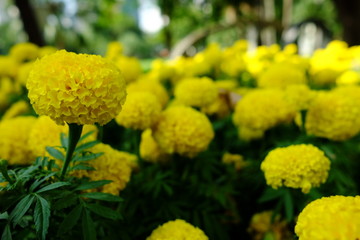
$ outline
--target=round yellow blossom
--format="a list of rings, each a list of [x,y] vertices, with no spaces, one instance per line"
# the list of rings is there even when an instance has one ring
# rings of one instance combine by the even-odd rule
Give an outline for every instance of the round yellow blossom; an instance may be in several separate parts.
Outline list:
[[[153,230],[151,234],[146,240],[208,240],[208,238],[202,230],[190,224],[185,221],[180,219],[175,219],[177,220],[169,221],[160,226],[154,230]]]
[[[26,42],[28,43],[21,43],[17,44],[10,48],[9,55],[9,56],[13,58],[18,62],[23,62],[31,60],[35,60],[39,55],[39,47],[36,45],[32,43]]]
[[[310,144],[300,144],[298,145],[293,145],[286,147],[277,148],[269,152],[265,159],[261,165],[261,170],[264,172],[267,184],[276,189],[279,187],[284,186],[292,188],[301,188],[303,193],[308,193],[312,187],[317,187],[326,181],[330,167],[330,160],[325,156],[323,151]]]
[[[249,141],[263,138],[265,133],[265,131],[260,129],[255,129],[243,126],[239,126],[238,129],[238,134],[239,138],[245,141]]]
[[[153,136],[163,150],[168,153],[177,153],[184,156],[193,157],[199,153],[207,149],[208,146],[214,136],[214,132],[211,124],[208,118],[203,114],[190,107],[182,106],[175,106],[169,108],[162,112],[157,123],[153,129]]]
[[[9,78],[7,77],[3,77],[5,78],[0,78],[0,109],[4,109],[8,107],[10,103],[10,98],[12,95],[16,95],[20,93],[21,92],[21,88],[19,84],[13,81]]]
[[[291,105],[297,110],[303,110],[308,109],[312,102],[315,98],[317,94],[316,91],[311,90],[307,85],[299,84],[297,85],[291,85],[286,87],[285,90],[285,98],[287,102]]]
[[[142,134],[139,149],[141,158],[145,161],[154,163],[161,162],[165,162],[169,159],[169,155],[163,151],[155,140],[152,135],[152,130],[150,129],[146,129]]]
[[[150,74],[160,81],[163,81],[171,78],[175,71],[173,67],[162,59],[156,59],[152,61],[151,65],[151,69]]]
[[[157,120],[161,111],[161,105],[157,98],[152,93],[148,92],[132,92],[128,94],[127,99],[125,103],[121,112],[115,119],[118,124],[123,126],[127,128],[138,129],[143,130],[152,126]]]
[[[21,64],[19,67],[18,71],[17,78],[16,77],[17,82],[24,86],[26,86],[26,83],[30,72],[33,66],[33,62],[26,62],[28,63]]]
[[[169,96],[164,86],[159,82],[155,80],[144,78],[138,78],[140,79],[127,85],[127,91],[128,93],[135,92],[140,92],[147,91],[153,93],[158,99],[161,104],[162,108],[163,107],[167,104],[169,100]]]
[[[140,75],[142,71],[141,65],[139,60],[135,57],[119,56],[114,62],[116,65],[121,71],[121,72],[123,75],[126,82],[127,83],[129,83],[135,81]]]
[[[238,83],[237,80],[233,79],[225,79],[221,80],[216,80],[215,83],[218,89],[221,90],[225,90],[230,91],[235,89],[238,87]]]
[[[60,138],[60,134],[64,133],[68,136],[68,127],[64,125],[58,125],[52,120],[47,116],[40,116],[35,122],[34,120],[33,126],[29,134],[29,139],[27,143],[33,155],[38,156],[50,156],[46,150],[46,146],[50,146],[53,147],[57,146],[61,146]],[[87,138],[83,141],[91,141],[96,140],[97,134],[97,128],[93,125],[85,125],[82,132],[83,135],[93,130],[93,133]]]
[[[11,105],[9,109],[5,112],[2,118],[2,120],[9,119],[13,118],[26,113],[30,112],[30,108],[29,104],[25,101],[23,100],[21,100]]]
[[[329,92],[323,92],[319,93],[312,103],[308,110],[306,115],[305,126],[307,134],[316,135],[314,136],[327,138],[333,140],[340,141],[348,139],[358,134],[360,130],[360,107],[358,99],[349,94],[344,94],[340,92],[331,91]]]
[[[106,52],[105,57],[110,60],[114,61],[115,60],[120,56],[122,55],[123,51],[123,47],[121,43],[116,41],[114,41],[109,43],[108,43]]]
[[[360,239],[360,196],[331,196],[329,197],[325,197],[316,200],[307,205],[299,215],[295,228],[295,232],[299,238],[299,240],[321,240],[325,239],[328,240],[353,240]]]
[[[223,92],[225,93],[219,93],[218,96],[214,102],[209,105],[206,106],[201,108],[201,112],[202,112],[208,115],[215,115],[219,118],[223,118],[230,114],[230,104],[228,100],[228,92]]]
[[[305,71],[293,65],[288,63],[283,62],[281,63],[275,63],[268,67],[259,77],[257,81],[258,87],[269,88],[284,88],[287,86],[295,84],[307,84],[307,79],[305,73]]]
[[[0,78],[3,77],[9,77],[13,78],[16,77],[18,71],[19,65],[14,59],[8,56],[0,56]]]
[[[30,149],[28,145],[29,132],[37,118],[30,116],[24,116],[0,121],[0,158],[4,159],[8,161],[10,165],[21,164],[31,164],[35,160],[35,156],[32,154]]]
[[[206,77],[200,78],[188,78],[181,81],[176,85],[174,94],[176,99],[185,104],[185,105],[197,107],[203,107],[212,104],[216,99],[218,95],[218,90],[214,81]]]
[[[96,170],[86,170],[74,171],[72,174],[78,177],[88,177],[91,181],[106,180],[111,180],[112,182],[103,186],[98,190],[105,193],[109,193],[114,195],[118,195],[120,191],[124,189],[129,181],[131,175],[133,163],[137,161],[137,157],[135,155],[125,152],[119,151],[110,147],[111,146],[101,143],[96,145],[89,150],[94,153],[104,153],[99,157],[89,162],[89,164]]]
[[[285,95],[283,91],[278,89],[258,89],[248,93],[241,99],[237,102],[234,113],[233,117],[233,121],[236,126],[240,128],[244,128],[249,129],[256,132],[263,132],[277,125],[282,123],[289,122],[295,117],[296,112],[293,106],[286,101]]]
[[[349,70],[344,72],[343,72],[340,76],[336,78],[336,84],[339,85],[352,85],[359,84],[360,82],[360,76],[359,72],[353,71],[354,70]]]
[[[29,91],[28,95],[35,111],[40,115],[48,115],[58,124],[71,123],[82,124],[80,125],[98,123],[103,125],[116,117],[121,110],[121,106],[124,102],[126,97],[125,82],[119,70],[112,64],[100,56],[84,54],[75,54],[64,50],[60,50],[53,54],[46,56],[35,62],[30,74],[26,85]]]
[[[238,171],[244,168],[247,164],[244,160],[244,157],[242,155],[238,154],[232,154],[227,152],[223,154],[222,158],[222,162],[226,164],[233,164],[236,170]]]

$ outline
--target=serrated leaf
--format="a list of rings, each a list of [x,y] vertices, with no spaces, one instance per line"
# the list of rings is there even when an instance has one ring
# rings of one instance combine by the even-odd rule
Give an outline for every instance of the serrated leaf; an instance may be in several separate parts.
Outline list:
[[[52,172],[54,173],[51,173],[45,177],[41,179],[38,179],[30,186],[29,191],[32,192],[40,185],[45,181],[51,177],[57,174],[55,173],[57,172]]]
[[[35,207],[34,216],[35,225],[37,234],[42,237],[40,238],[44,240],[45,240],[49,225],[50,211],[50,206],[47,200],[42,197],[38,195],[36,195],[37,199],[37,202]]]
[[[85,139],[95,132],[96,131],[90,131],[80,137],[79,142],[83,141]]]
[[[82,216],[82,228],[83,232],[84,240],[96,240],[96,233],[94,224],[89,212],[86,210],[84,210]]]
[[[81,194],[82,197],[89,198],[97,200],[99,200],[113,202],[121,202],[122,200],[123,199],[118,196],[112,195],[112,194],[97,192],[93,192],[89,193],[85,193]]]
[[[80,164],[78,164],[70,168],[71,171],[80,170],[82,170],[91,171],[96,169],[88,165]]]
[[[102,206],[98,204],[86,204],[86,206],[85,207],[94,213],[105,218],[111,219],[113,220],[117,220],[122,218],[121,214],[114,210],[110,208],[103,206]]]
[[[26,213],[29,209],[33,202],[35,198],[35,196],[33,195],[26,195],[16,206],[13,210],[10,215],[10,220],[12,220],[15,226],[19,223],[21,219]]]
[[[87,182],[83,183],[76,188],[74,189],[77,190],[82,190],[93,189],[103,186],[112,182],[111,180],[99,180],[101,181],[97,181]]]
[[[58,235],[61,235],[69,231],[75,226],[79,219],[83,209],[82,205],[78,205],[68,214],[60,225],[58,231]]]
[[[73,160],[74,162],[89,161],[97,158],[104,154],[103,152],[99,153],[93,153],[87,154],[83,156],[79,156],[79,155],[74,158]]]
[[[62,147],[64,147],[66,150],[68,146],[68,137],[63,133],[61,133],[60,136],[60,140]]]
[[[59,188],[63,186],[70,185],[70,183],[66,182],[57,182],[53,183],[44,187],[37,191],[37,193],[41,193],[47,191]]]
[[[7,212],[3,212],[5,213],[1,213],[0,216],[0,220],[7,219],[9,218],[9,216]]]
[[[1,239],[2,240],[12,240],[12,236],[9,224],[7,224],[4,229]]]
[[[56,159],[58,159],[64,161],[65,157],[63,153],[57,149],[56,149],[53,147],[51,147],[47,146],[46,149],[49,154]]]
[[[280,190],[281,189],[277,190],[271,188],[267,188],[262,195],[258,200],[259,203],[261,203],[273,200],[277,198],[280,198],[283,194],[284,193]]]
[[[80,152],[84,151],[84,150],[92,147],[98,144],[99,143],[101,142],[97,140],[94,141],[91,141],[83,144],[77,147],[76,146],[75,152]]]
[[[53,206],[53,209],[56,210],[60,210],[71,206],[75,204],[76,204],[77,200],[78,200],[78,196],[75,194],[70,194],[66,196],[57,201]]]

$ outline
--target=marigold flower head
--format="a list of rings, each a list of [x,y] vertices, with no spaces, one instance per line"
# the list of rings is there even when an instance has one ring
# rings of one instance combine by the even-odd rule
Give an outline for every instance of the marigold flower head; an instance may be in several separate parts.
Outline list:
[[[206,77],[200,78],[188,78],[181,81],[176,85],[174,94],[176,99],[188,106],[201,107],[207,106],[215,101],[218,95],[218,90],[214,81]]]
[[[341,86],[342,85],[355,85],[360,83],[360,76],[359,72],[353,71],[354,70],[349,70],[344,72],[340,75],[340,76],[336,78],[336,84]]]
[[[305,71],[300,68],[285,62],[280,63],[275,63],[269,66],[259,77],[257,81],[258,87],[269,88],[284,88],[287,86],[295,84],[307,84],[307,79],[305,73]]]
[[[151,70],[149,74],[156,79],[160,81],[162,81],[170,79],[174,73],[175,70],[174,69],[170,64],[166,62],[162,59],[156,59],[152,61],[151,66]]]
[[[238,129],[238,134],[239,138],[245,141],[249,141],[263,138],[265,133],[265,130],[259,129],[250,128],[245,126],[239,126]]]
[[[117,58],[123,54],[123,47],[121,43],[117,41],[113,41],[113,42],[108,43],[106,52],[105,57],[113,61],[117,59]]]
[[[24,86],[26,86],[26,83],[30,72],[33,66],[33,62],[27,62],[25,63],[20,65],[18,71],[17,77],[16,78],[17,82]]]
[[[286,87],[285,90],[285,98],[288,103],[294,107],[294,109],[299,110],[303,110],[308,109],[312,102],[315,98],[317,94],[316,91],[311,90],[307,85],[299,84],[297,85],[291,85]]]
[[[323,92],[319,93],[310,106],[307,112],[306,117],[305,126],[307,134],[316,135],[314,136],[322,137],[337,141],[340,141],[348,139],[356,135],[360,132],[360,102],[358,98],[353,96],[350,94],[345,94],[341,92],[333,91],[328,92]]]
[[[278,89],[258,89],[248,93],[241,99],[236,103],[233,119],[234,124],[238,127],[244,128],[251,129],[257,132],[263,132],[279,124],[291,121],[295,117],[296,111],[293,106],[286,101],[285,95],[283,91]]]
[[[124,189],[129,181],[131,175],[133,163],[137,161],[137,156],[126,152],[119,151],[112,148],[108,145],[101,143],[88,150],[94,153],[104,153],[99,157],[89,162],[89,164],[96,170],[86,170],[74,171],[73,174],[78,177],[88,177],[91,181],[106,180],[111,180],[112,182],[103,186],[98,190],[105,193],[109,193],[114,195],[118,195],[120,191]]]
[[[135,57],[130,57],[122,55],[123,56],[119,56],[114,62],[116,65],[121,71],[121,72],[123,75],[126,82],[127,83],[129,83],[136,80],[140,75],[142,71],[141,65],[139,60]]]
[[[0,78],[3,77],[9,77],[14,78],[17,74],[19,66],[19,64],[12,58],[8,56],[0,56]]]
[[[208,240],[208,238],[202,230],[190,224],[183,220],[179,219],[176,220],[167,222],[155,229],[151,234],[146,240]]]
[[[74,123],[82,125],[98,123],[103,125],[116,117],[121,110],[121,106],[124,102],[126,97],[125,82],[119,70],[112,64],[100,56],[84,54],[75,54],[64,50],[60,50],[53,54],[44,57],[36,61],[29,75],[28,80],[26,85],[29,91],[28,95],[35,111],[40,115],[49,115],[57,124]]]
[[[5,78],[0,78],[0,109],[4,109],[8,107],[10,103],[10,98],[12,95],[16,95],[20,93],[21,92],[21,88],[19,84],[13,81],[9,78],[7,77],[3,77]]]
[[[244,157],[242,155],[238,154],[232,154],[227,152],[223,154],[222,158],[222,162],[226,164],[233,164],[236,170],[238,171],[244,168],[247,164],[244,160]]]
[[[276,189],[279,187],[284,186],[292,188],[301,188],[303,193],[308,193],[312,187],[317,187],[326,181],[330,167],[330,161],[320,149],[310,144],[301,144],[297,145],[293,145],[286,147],[277,148],[269,152],[265,159],[261,165],[261,170],[264,172],[267,184]]]
[[[341,240],[360,239],[360,196],[332,196],[328,197],[324,197],[316,200],[307,205],[299,215],[295,228],[295,232],[299,238],[299,240]]]
[[[9,55],[9,56],[13,58],[18,62],[23,62],[31,60],[35,60],[38,57],[39,53],[39,47],[36,45],[32,43],[26,42],[28,43],[21,43],[17,44],[10,48]]]
[[[156,163],[159,162],[164,162],[168,160],[169,159],[169,155],[162,150],[159,145],[155,140],[152,135],[152,131],[151,129],[147,129],[141,133],[141,139],[139,149],[141,158],[145,161],[150,162]]]
[[[19,164],[23,165],[30,164],[35,160],[35,156],[32,154],[30,149],[28,145],[29,132],[37,118],[30,116],[23,116],[14,118],[0,121],[0,158],[8,160],[9,164],[12,165]]]
[[[30,112],[30,108],[29,104],[25,101],[23,100],[21,100],[11,105],[9,109],[5,112],[2,118],[2,120],[9,119],[13,118],[26,113]]]
[[[161,105],[157,98],[152,93],[148,92],[133,92],[128,94],[127,99],[125,103],[121,112],[115,119],[118,124],[123,126],[127,128],[138,129],[143,130],[152,126],[157,120],[161,111]]]
[[[223,118],[230,114],[230,105],[228,101],[228,94],[230,93],[226,92],[228,93],[221,93],[219,94],[214,102],[206,106],[201,108],[201,112],[202,112],[208,115],[214,115],[218,117],[219,118]]]
[[[199,153],[207,149],[208,146],[214,136],[214,132],[211,124],[206,115],[195,110],[190,107],[182,106],[175,106],[167,109],[161,113],[158,121],[153,128],[153,136],[163,150],[168,153],[177,153],[184,156],[193,157]]]

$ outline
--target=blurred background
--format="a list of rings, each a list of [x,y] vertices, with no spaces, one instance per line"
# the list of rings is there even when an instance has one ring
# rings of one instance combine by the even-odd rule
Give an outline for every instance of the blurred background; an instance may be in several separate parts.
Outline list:
[[[171,0],[104,0],[100,1],[80,0],[0,0],[0,54],[7,54],[9,48],[16,43],[28,41],[35,43],[40,46],[49,45],[77,52],[101,54],[105,53],[107,44],[112,41],[120,41],[124,47],[125,54],[142,58],[166,57],[173,58],[179,55],[186,55],[191,56],[200,51],[210,42],[216,42],[223,46],[229,46],[239,39],[245,39],[249,41],[250,50],[262,45],[297,43],[299,47],[299,53],[303,55],[310,55],[316,48],[323,47],[332,39],[340,39],[346,41],[350,46],[360,44],[360,32],[358,26],[360,22],[360,1],[348,0]]]

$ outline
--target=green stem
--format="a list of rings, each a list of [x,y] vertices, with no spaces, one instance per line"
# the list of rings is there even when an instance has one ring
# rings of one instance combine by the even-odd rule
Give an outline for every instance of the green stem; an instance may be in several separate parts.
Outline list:
[[[6,160],[0,159],[0,170],[4,178],[11,184],[15,183],[14,182],[10,177],[8,174],[7,165],[8,167],[8,162]]]
[[[83,126],[84,125],[78,125],[74,123],[68,123],[69,129],[69,138],[67,150],[65,160],[61,173],[60,179],[62,179],[64,178],[67,171],[67,169],[72,159],[73,154],[75,150],[77,144],[80,138],[82,132]]]

